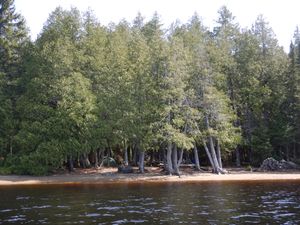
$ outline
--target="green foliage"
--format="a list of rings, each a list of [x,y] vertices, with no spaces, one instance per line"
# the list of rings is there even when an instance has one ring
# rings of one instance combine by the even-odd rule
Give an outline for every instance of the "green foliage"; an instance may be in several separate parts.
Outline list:
[[[50,168],[45,164],[44,157],[36,153],[32,153],[28,155],[22,155],[20,158],[13,160],[13,165],[11,165],[10,169],[13,174],[26,175],[32,175],[37,176],[46,175],[50,172]]]
[[[10,175],[12,173],[11,168],[5,167],[0,167],[0,175]]]
[[[251,163],[255,166],[259,166],[263,160],[272,156],[272,147],[270,141],[270,135],[269,137],[268,132],[265,127],[260,127],[255,131],[253,132],[253,136],[251,141],[252,147],[252,161]]]
[[[27,42],[27,34],[24,20],[20,14],[16,13],[13,0],[2,0],[0,3],[0,73],[0,154],[6,154],[15,150],[15,144],[14,140],[15,136],[18,131],[19,119],[16,109],[16,101],[20,96],[22,92],[22,88],[20,83],[20,79],[24,74],[24,62],[22,57],[24,48]]]

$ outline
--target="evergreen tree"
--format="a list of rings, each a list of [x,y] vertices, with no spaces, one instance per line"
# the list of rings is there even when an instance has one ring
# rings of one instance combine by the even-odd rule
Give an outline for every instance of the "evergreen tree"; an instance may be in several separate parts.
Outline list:
[[[76,157],[89,151],[90,128],[94,119],[93,111],[94,109],[94,97],[91,91],[90,83],[89,79],[84,77],[79,67],[81,56],[81,52],[77,45],[79,41],[80,17],[77,10],[65,11],[59,8],[53,12],[46,24],[40,37],[37,41],[36,55],[32,55],[38,63],[32,72],[31,78],[27,85],[26,92],[20,102],[19,110],[22,117],[22,128],[18,136],[18,143],[23,147],[23,151],[19,160],[20,165],[15,169],[31,174],[48,172],[49,169],[60,167],[67,157]],[[67,27],[61,26],[67,22],[71,30],[66,31]],[[78,30],[73,28],[77,26]]]
[[[276,143],[283,142],[283,139],[279,140],[284,134],[287,128],[281,110],[285,97],[283,85],[286,73],[287,64],[286,57],[282,49],[278,45],[273,33],[271,29],[261,16],[259,16],[251,31],[245,31],[239,36],[235,57],[237,64],[237,83],[239,88],[237,90],[237,97],[239,109],[239,116],[244,138],[244,148],[248,149],[248,160],[257,165],[264,159],[269,156],[274,155],[273,151],[278,147]],[[284,122],[279,125],[278,120]]]
[[[289,155],[291,154],[293,159],[296,160],[299,153],[299,132],[300,134],[298,123],[299,125],[299,99],[300,75],[300,34],[298,26],[295,30],[293,40],[290,45],[290,50],[288,55],[289,59],[289,64],[288,73],[285,80],[286,100],[283,109],[283,114],[285,117],[287,124],[287,128],[286,137],[288,138],[286,141],[286,156],[289,160]]]
[[[0,3],[0,77],[0,103],[1,107],[0,112],[1,116],[0,123],[0,151],[5,157],[9,152],[11,156],[16,151],[15,137],[19,130],[19,123],[20,119],[17,113],[17,102],[23,91],[20,83],[20,79],[24,74],[24,66],[22,58],[23,50],[28,42],[27,33],[23,17],[15,11],[14,0],[1,0]]]
[[[236,118],[232,125],[238,129],[240,125],[239,119],[237,116],[240,111],[239,105],[237,101],[239,96],[237,96],[239,87],[238,84],[237,65],[234,57],[236,53],[237,49],[237,44],[236,44],[240,34],[239,25],[235,22],[235,18],[226,6],[222,6],[218,12],[219,13],[219,17],[217,21],[217,25],[214,29],[213,34],[213,39],[217,48],[213,48],[213,51],[209,51],[212,58],[213,68],[219,72],[217,84],[227,95],[230,100],[227,104],[229,104],[234,117]],[[236,161],[238,166],[240,166],[240,158],[239,160],[240,151],[238,145],[236,149]]]

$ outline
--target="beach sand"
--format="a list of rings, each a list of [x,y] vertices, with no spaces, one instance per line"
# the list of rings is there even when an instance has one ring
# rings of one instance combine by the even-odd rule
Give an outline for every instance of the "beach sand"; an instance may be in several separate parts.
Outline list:
[[[209,172],[196,172],[190,169],[190,170],[184,169],[180,177],[167,175],[161,172],[161,168],[149,167],[146,173],[140,174],[136,172],[131,174],[124,174],[118,173],[116,168],[89,169],[85,170],[77,170],[71,173],[64,173],[47,176],[34,176],[6,175],[0,176],[0,186],[25,185],[62,184],[60,185],[75,184],[94,184],[117,183],[143,183],[160,182],[164,183],[173,182],[194,182],[237,181],[293,181],[300,180],[300,171],[276,172],[251,172],[247,171],[230,169],[228,174],[220,175],[213,174]]]

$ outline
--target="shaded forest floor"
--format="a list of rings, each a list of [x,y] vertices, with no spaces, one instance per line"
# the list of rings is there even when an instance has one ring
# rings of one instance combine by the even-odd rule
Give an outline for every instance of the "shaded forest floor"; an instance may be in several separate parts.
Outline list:
[[[126,174],[118,173],[116,168],[86,169],[77,169],[71,173],[64,171],[48,176],[20,176],[16,175],[0,176],[0,186],[7,185],[23,185],[46,184],[63,184],[67,185],[92,184],[121,183],[156,183],[179,182],[193,182],[226,181],[271,181],[294,180],[300,180],[300,171],[270,172],[251,172],[243,169],[231,168],[227,168],[228,174],[222,175],[217,175],[207,171],[199,172],[189,167],[181,168],[181,177],[166,175],[162,169],[158,167],[146,167],[146,173],[142,174],[138,173],[138,169],[134,167],[134,173]]]

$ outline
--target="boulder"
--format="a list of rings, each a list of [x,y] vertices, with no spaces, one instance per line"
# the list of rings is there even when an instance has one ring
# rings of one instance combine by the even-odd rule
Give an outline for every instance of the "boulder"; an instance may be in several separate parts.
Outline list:
[[[104,158],[101,163],[100,167],[104,166],[105,167],[116,167],[117,165],[116,161],[112,158],[110,157],[104,157]]]
[[[133,173],[133,168],[130,166],[119,166],[118,168],[118,172],[121,173],[127,173],[125,174],[129,173]]]
[[[283,160],[278,161],[271,157],[266,159],[265,159],[261,165],[259,169],[261,171],[278,171],[298,169],[300,168],[299,165],[296,164],[292,162]]]
[[[272,158],[268,158],[264,160],[259,169],[259,170],[264,171],[278,171],[280,169],[280,165],[279,161],[278,161],[271,157]]]
[[[289,161],[281,160],[280,162],[282,170],[283,169],[299,169],[299,165],[296,164],[296,163]]]

